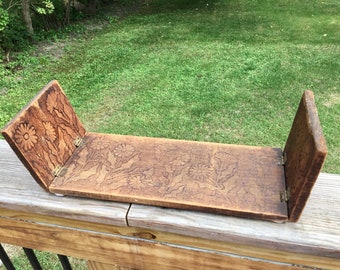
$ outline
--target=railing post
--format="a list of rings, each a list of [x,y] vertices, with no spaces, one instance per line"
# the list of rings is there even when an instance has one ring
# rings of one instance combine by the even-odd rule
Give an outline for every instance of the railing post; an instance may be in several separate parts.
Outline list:
[[[67,257],[68,256],[58,254],[58,257],[62,266],[64,270],[72,270],[71,264],[70,263]]]
[[[28,248],[24,248],[23,246],[23,249],[30,263],[34,270],[42,270],[42,268],[33,250]]]
[[[15,270],[15,268],[7,254],[2,245],[0,243],[0,258],[7,270]]]

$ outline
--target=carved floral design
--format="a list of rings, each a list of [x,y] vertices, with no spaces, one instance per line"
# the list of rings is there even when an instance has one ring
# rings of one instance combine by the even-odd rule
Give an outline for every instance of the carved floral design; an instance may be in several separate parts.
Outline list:
[[[278,173],[261,173],[257,167],[278,169],[278,165],[270,166],[272,157],[268,158],[264,151],[248,149],[247,155],[243,154],[244,148],[238,148],[231,146],[216,146],[208,148],[203,144],[175,142],[172,144],[165,140],[159,143],[154,139],[128,138],[114,135],[110,136],[106,135],[99,136],[90,133],[83,148],[81,148],[68,168],[68,174],[66,178],[59,177],[54,180],[54,185],[68,188],[72,191],[88,189],[90,196],[101,198],[105,196],[114,200],[118,200],[142,203],[150,203],[162,206],[186,207],[192,205],[198,206],[206,205],[210,209],[227,209],[236,210],[243,206],[250,211],[259,211],[265,207],[265,203],[269,200],[275,201],[278,195],[272,196],[272,177]],[[250,175],[244,173],[249,166],[254,166]],[[265,160],[262,155],[266,155]]]
[[[227,183],[233,176],[237,173],[238,163],[237,159],[230,154],[226,152],[218,152],[214,154],[215,168],[215,174],[214,185],[222,190],[224,190]]]
[[[121,158],[129,158],[133,156],[135,152],[135,148],[131,145],[126,143],[122,143],[118,145],[113,149],[113,153],[116,157]]]
[[[38,140],[38,136],[36,134],[36,130],[34,126],[30,125],[27,123],[20,123],[16,129],[15,128],[14,138],[17,144],[26,151],[28,151],[34,147]]]
[[[58,108],[58,95],[55,91],[51,91],[48,95],[46,101],[47,110],[51,113],[56,109]]]
[[[171,161],[170,160],[170,165],[173,166],[177,167],[178,166],[183,166],[189,162],[190,160],[190,155],[186,154],[184,154],[182,155],[178,157],[177,157]]]
[[[209,179],[212,171],[212,169],[210,166],[200,163],[196,164],[194,164],[190,167],[189,172],[189,176],[193,178],[195,180],[201,181],[204,180]]]
[[[45,133],[48,139],[53,142],[54,140],[55,142],[56,137],[56,133],[55,129],[52,125],[51,122],[43,122],[43,125],[45,129]]]
[[[98,138],[97,140],[93,141],[90,142],[91,146],[91,148],[96,149],[94,150],[98,150],[109,149],[111,145],[110,145],[109,141],[108,141],[103,138]]]

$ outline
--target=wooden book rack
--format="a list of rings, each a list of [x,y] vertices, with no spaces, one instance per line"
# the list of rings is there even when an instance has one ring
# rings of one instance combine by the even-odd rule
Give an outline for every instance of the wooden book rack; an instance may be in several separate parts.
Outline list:
[[[52,81],[2,130],[2,134],[38,183],[51,193],[117,201],[146,204],[183,209],[196,210],[243,217],[280,222],[287,221],[297,221],[301,214],[313,186],[322,167],[327,151],[325,140],[322,133],[314,101],[313,93],[309,91],[304,92],[290,133],[284,150],[278,148],[245,146],[178,140],[94,133],[85,130],[57,81]]]

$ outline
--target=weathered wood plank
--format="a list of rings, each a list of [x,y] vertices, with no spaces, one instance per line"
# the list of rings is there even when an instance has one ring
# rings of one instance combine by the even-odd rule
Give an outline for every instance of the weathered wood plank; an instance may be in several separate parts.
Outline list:
[[[90,199],[83,199],[68,197],[58,197],[53,194],[47,192],[40,188],[5,141],[0,139],[0,207],[16,210],[42,214],[53,216],[89,221],[120,226],[126,226],[126,215],[129,208],[130,204],[110,202]]]
[[[19,244],[31,248],[40,249],[57,253],[101,262],[107,264],[114,264],[137,269],[161,269],[165,270],[170,269],[225,269],[225,268],[238,270],[249,269],[303,269],[310,266],[304,265],[297,266],[293,264],[276,261],[269,261],[251,257],[240,256],[233,254],[178,245],[133,237],[122,236],[108,233],[103,233],[76,229],[67,227],[48,225],[49,224],[27,222],[17,219],[0,218],[0,225],[1,231],[0,238],[0,242],[15,244]]]
[[[305,91],[301,100],[289,135],[284,149],[285,159],[285,173],[287,189],[289,193],[288,209],[290,221],[295,222],[299,219],[322,167],[327,154],[327,148],[325,139],[323,135],[314,99],[313,92],[309,91]]]
[[[34,214],[0,208],[1,217],[11,220],[18,220],[27,221],[31,223],[45,224],[49,226],[59,226],[71,228],[82,231],[97,232],[103,234],[112,234],[140,239],[150,240],[155,242],[168,243],[174,244],[179,246],[183,246],[231,254],[236,254],[241,257],[257,258],[261,260],[281,262],[288,264],[311,266],[311,267],[325,269],[338,269],[340,266],[340,260],[331,258],[317,256],[294,252],[294,253],[271,248],[263,248],[256,246],[237,244],[239,243],[224,242],[170,233],[134,227],[121,227],[110,225],[96,223],[55,217],[51,216]]]
[[[255,257],[259,259],[271,261],[278,261],[290,264],[299,265],[307,265],[315,268],[328,269],[338,269],[340,266],[340,260],[338,259],[318,256],[288,251],[284,251],[277,249],[274,245],[268,248],[263,248],[252,245],[245,245],[225,241],[204,239],[197,236],[195,237],[186,236],[147,229],[131,227],[126,227],[125,235],[133,236],[145,239],[157,240],[157,241],[187,246],[220,252],[226,252],[231,254],[235,254],[246,257]],[[132,229],[137,230],[133,232],[127,232]]]
[[[105,264],[98,262],[92,261],[88,261],[88,268],[91,270],[134,270],[131,268],[125,267],[109,264]]]
[[[278,224],[267,222],[252,220],[247,220],[231,217],[226,217],[217,215],[180,210],[170,209],[133,204],[128,215],[128,222],[130,226],[169,232],[220,241],[224,241],[242,244],[253,245],[257,247],[265,247],[280,250],[324,256],[336,258],[340,258],[340,207],[340,175],[335,175],[321,173],[305,210],[298,223],[292,223]]]

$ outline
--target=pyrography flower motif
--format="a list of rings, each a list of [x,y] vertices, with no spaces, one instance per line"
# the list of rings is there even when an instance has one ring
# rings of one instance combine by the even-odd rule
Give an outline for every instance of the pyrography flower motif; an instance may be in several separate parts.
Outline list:
[[[38,137],[36,134],[36,129],[32,126],[27,123],[21,123],[16,129],[15,131],[14,138],[17,144],[26,151],[32,149],[37,142],[38,141]]]
[[[142,180],[142,176],[140,175],[135,174],[128,176],[128,178],[127,182],[129,190],[133,190],[138,188],[139,187],[143,184]]]
[[[130,189],[138,189],[142,185],[152,187],[159,187],[163,184],[162,183],[158,181],[154,181],[152,177],[155,169],[151,168],[140,172],[136,172],[128,176],[128,185]]]
[[[135,152],[135,148],[131,145],[126,143],[121,143],[123,144],[120,144],[113,149],[113,154],[119,158],[128,158],[132,156]]]
[[[58,104],[58,95],[55,91],[51,91],[48,95],[47,99],[46,100],[47,109],[50,113],[54,112],[52,111],[57,108]]]
[[[92,148],[96,150],[101,150],[106,149],[110,147],[110,142],[103,137],[98,137],[91,141],[91,148]]]
[[[203,164],[199,164],[201,163],[193,165],[189,168],[189,176],[196,180],[201,181],[209,178],[212,170],[210,166]]]
[[[44,127],[45,129],[45,133],[48,139],[53,142],[56,138],[56,132],[54,128],[51,123],[52,122],[43,122]]]
[[[171,165],[176,167],[178,166],[182,166],[188,163],[190,159],[190,156],[188,154],[184,154],[180,156],[175,158],[175,159],[170,162]]]

